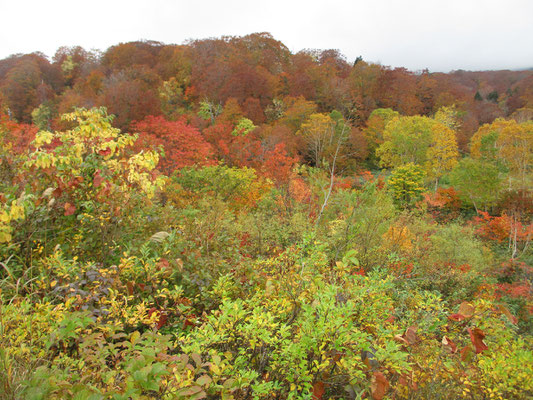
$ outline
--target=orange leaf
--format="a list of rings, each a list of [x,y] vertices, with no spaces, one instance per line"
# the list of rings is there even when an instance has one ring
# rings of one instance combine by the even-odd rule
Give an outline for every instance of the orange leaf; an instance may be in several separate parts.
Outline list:
[[[320,400],[325,392],[325,386],[324,382],[320,381],[318,381],[313,385],[312,396],[312,400]]]
[[[468,332],[469,332],[472,343],[474,346],[477,355],[483,351],[488,349],[488,347],[483,341],[484,337],[485,339],[485,334],[483,333],[481,329],[477,328],[472,329],[468,328]]]
[[[371,385],[371,392],[373,400],[382,400],[388,390],[390,385],[384,374],[378,371],[375,371],[372,378]]]
[[[460,304],[458,313],[466,317],[467,318],[472,317],[475,311],[475,309],[473,305],[469,303],[465,302],[464,302]]]
[[[65,211],[64,214],[65,216],[69,216],[74,214],[76,210],[76,207],[73,205],[67,202],[64,206]]]

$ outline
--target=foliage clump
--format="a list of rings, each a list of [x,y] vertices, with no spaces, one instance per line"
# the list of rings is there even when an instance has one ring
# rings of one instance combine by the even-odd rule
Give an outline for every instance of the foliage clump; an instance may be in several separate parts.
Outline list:
[[[58,126],[51,124],[42,106],[33,114],[43,131],[0,118],[0,389],[6,399],[204,399],[297,399],[530,398],[533,394],[531,270],[531,197],[526,186],[531,177],[530,123],[501,120],[480,128],[472,140],[472,155],[459,160],[457,136],[462,126],[458,109],[442,107],[434,116],[405,116],[389,108],[372,111],[366,129],[358,130],[350,113],[330,112],[303,97],[286,97],[267,103],[265,98],[240,101],[227,86],[228,101],[204,100],[196,111],[183,116],[194,93],[187,89],[187,79],[171,77],[186,74],[190,67],[177,47],[173,55],[176,65],[166,80],[161,94],[166,116],[145,116],[133,125],[141,135],[123,134],[105,108],[77,109],[62,116]],[[63,72],[75,80],[79,53],[63,56]],[[265,75],[276,63],[252,70],[242,65],[247,74]],[[250,46],[260,39],[273,46],[269,37],[251,38]],[[327,53],[319,58],[327,65],[334,55]],[[364,164],[382,168],[371,172],[364,169]],[[120,48],[135,54],[135,47]]]

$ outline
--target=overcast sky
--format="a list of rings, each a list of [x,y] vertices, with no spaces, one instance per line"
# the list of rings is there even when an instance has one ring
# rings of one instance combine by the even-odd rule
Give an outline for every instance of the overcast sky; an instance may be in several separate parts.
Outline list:
[[[359,54],[366,60],[396,67],[402,66],[416,71],[427,67],[432,71],[533,68],[533,0],[265,0],[259,1],[247,0],[90,0],[86,1],[68,0],[0,0],[0,59],[15,53],[39,51],[52,56],[60,45],[80,45],[87,49],[105,49],[113,44],[142,39],[181,44],[187,40],[230,35],[244,35],[255,32],[269,32],[294,52],[307,48],[338,49],[352,62]]]

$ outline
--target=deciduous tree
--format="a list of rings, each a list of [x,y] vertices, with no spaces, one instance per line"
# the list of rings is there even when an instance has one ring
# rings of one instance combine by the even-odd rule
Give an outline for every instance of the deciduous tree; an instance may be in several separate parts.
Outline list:
[[[209,165],[213,163],[214,153],[212,147],[197,129],[187,124],[183,119],[176,121],[169,121],[161,116],[149,116],[141,121],[132,124],[132,129],[140,133],[140,136],[136,146],[140,149],[154,147],[162,147],[164,151],[164,156],[160,161],[159,167],[163,171],[169,174],[173,171],[187,166],[198,165]]]

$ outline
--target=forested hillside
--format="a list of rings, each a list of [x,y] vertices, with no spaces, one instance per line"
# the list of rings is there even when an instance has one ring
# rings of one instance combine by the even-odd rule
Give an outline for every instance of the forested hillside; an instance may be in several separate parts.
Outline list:
[[[533,70],[435,73],[386,67],[359,59],[347,60],[336,50],[305,50],[294,54],[268,33],[192,41],[180,46],[147,41],[117,44],[102,53],[77,47],[60,48],[51,60],[39,53],[11,56],[0,63],[0,399],[468,399],[530,399],[533,395],[533,247]]]

